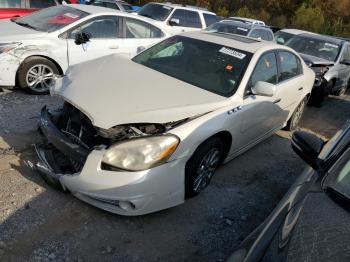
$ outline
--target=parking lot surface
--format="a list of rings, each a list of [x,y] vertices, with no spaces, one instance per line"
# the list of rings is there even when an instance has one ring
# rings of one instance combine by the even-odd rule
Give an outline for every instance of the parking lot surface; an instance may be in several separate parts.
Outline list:
[[[46,104],[54,107],[60,104],[60,99],[47,96],[38,97],[15,91],[0,91],[0,261],[224,261],[246,236],[265,219],[306,165],[294,153],[290,147],[291,133],[282,130],[246,153],[220,168],[209,187],[198,197],[190,200],[180,206],[149,215],[137,217],[123,217],[102,211],[81,202],[70,195],[55,190],[47,186],[32,167],[36,160],[32,146],[39,138],[36,131],[39,109]],[[345,122],[350,115],[350,95],[344,97],[330,97],[321,108],[308,107],[300,126],[329,139]]]

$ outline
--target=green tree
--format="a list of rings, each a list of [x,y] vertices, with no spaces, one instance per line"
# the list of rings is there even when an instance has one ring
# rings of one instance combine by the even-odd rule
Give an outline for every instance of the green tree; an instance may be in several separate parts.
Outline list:
[[[305,4],[303,4],[296,10],[295,15],[294,22],[294,26],[298,28],[315,32],[320,32],[323,28],[324,30],[325,22],[324,15],[322,10],[318,7],[309,7]]]

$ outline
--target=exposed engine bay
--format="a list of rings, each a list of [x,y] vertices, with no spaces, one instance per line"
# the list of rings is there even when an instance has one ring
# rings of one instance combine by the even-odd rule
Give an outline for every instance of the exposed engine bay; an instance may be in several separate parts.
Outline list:
[[[47,140],[44,145],[46,158],[51,162],[51,166],[55,166],[55,172],[61,174],[73,174],[81,171],[88,155],[92,150],[100,148],[107,148],[116,142],[139,137],[162,134],[174,127],[189,120],[187,119],[180,121],[164,124],[141,124],[143,123],[120,125],[106,130],[95,127],[87,116],[82,112],[69,103],[65,102],[62,107],[55,110],[48,110],[44,107],[41,114],[41,121],[39,127],[42,133],[46,133]]]

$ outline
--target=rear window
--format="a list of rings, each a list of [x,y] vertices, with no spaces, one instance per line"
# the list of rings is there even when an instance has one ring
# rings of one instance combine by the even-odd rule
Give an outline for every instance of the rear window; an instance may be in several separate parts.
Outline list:
[[[213,24],[204,30],[208,32],[220,33],[224,33],[235,34],[243,36],[247,36],[250,30],[249,28],[242,25],[243,26],[237,26],[231,23],[227,23],[219,22]]]
[[[139,55],[133,58],[133,61],[137,63],[153,69],[157,71],[213,93],[223,96],[228,97],[235,93],[250,61],[252,54],[237,49],[182,36],[174,36],[148,49]]]
[[[21,8],[21,0],[0,0],[0,8]]]

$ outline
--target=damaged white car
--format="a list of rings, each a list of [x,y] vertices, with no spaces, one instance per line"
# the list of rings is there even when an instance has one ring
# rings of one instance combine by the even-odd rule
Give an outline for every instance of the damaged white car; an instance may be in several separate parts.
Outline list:
[[[149,19],[106,8],[88,5],[66,5],[45,9],[24,17],[0,21],[0,86],[17,86],[35,94],[47,94],[55,74],[63,75],[69,66],[117,53],[131,58],[140,51],[166,38],[167,34],[157,27],[153,25],[153,21]]]
[[[37,149],[39,160],[37,168],[47,181],[68,191],[80,199],[104,210],[123,215],[140,215],[175,206],[198,194],[208,186],[218,166],[244,152],[281,128],[294,129],[300,120],[315,79],[313,71],[307,67],[298,54],[289,48],[245,37],[218,33],[196,32],[172,37],[152,47],[130,60],[117,56],[110,56],[81,64],[72,68],[64,78],[57,80],[51,91],[65,100],[63,107],[55,110],[43,109],[41,113],[40,128],[45,140]]]

